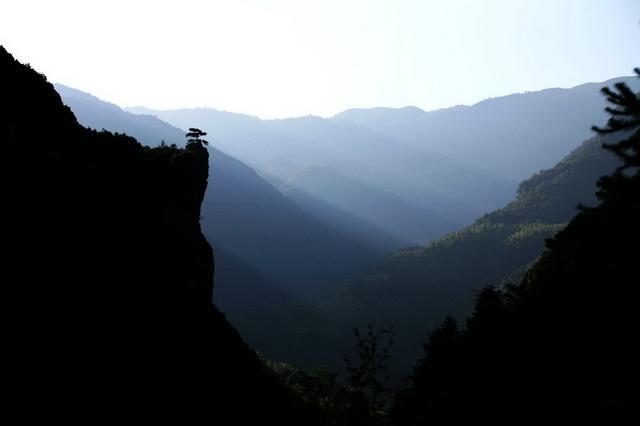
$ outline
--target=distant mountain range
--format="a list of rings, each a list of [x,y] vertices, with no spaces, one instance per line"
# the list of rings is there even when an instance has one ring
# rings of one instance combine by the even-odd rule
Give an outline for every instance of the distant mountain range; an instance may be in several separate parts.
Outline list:
[[[543,169],[549,168],[591,135],[590,126],[594,123],[602,123],[606,118],[603,99],[599,91],[602,87],[625,81],[632,90],[640,90],[640,81],[633,77],[621,77],[601,82],[584,84],[568,89],[554,88],[488,99],[471,106],[460,106],[427,112],[414,107],[395,109],[388,108],[352,109],[336,115],[332,120],[353,123],[415,144],[426,149],[498,174],[514,181],[520,181]]]
[[[588,137],[590,124],[602,121],[605,116],[599,88],[622,80],[638,89],[640,85],[635,79],[623,77],[600,83],[589,83],[569,89],[550,89],[490,99],[471,106],[461,106],[428,112],[415,107],[359,109],[348,110],[328,119],[312,116],[264,121],[255,117],[205,108],[159,111],[135,106],[129,111],[153,115],[182,129],[195,125],[208,131],[215,146],[248,164],[277,187],[286,182],[286,190],[307,185],[307,195],[341,208],[344,197],[336,187],[336,181],[347,178],[362,189],[360,209],[351,203],[349,212],[410,244],[424,244],[472,222],[478,217],[509,202],[515,194],[516,183],[541,170],[552,166]],[[364,206],[376,205],[380,191],[393,194],[402,206],[397,212],[408,220],[380,220],[380,213]],[[312,187],[307,181],[296,184],[295,179],[307,177],[310,170],[315,170]],[[365,201],[365,193],[372,197]]]
[[[210,148],[211,156],[211,173],[210,182],[203,204],[202,230],[216,248],[218,297],[220,305],[225,306],[226,295],[236,292],[252,294],[256,287],[274,286],[274,293],[298,295],[354,277],[365,267],[391,250],[402,246],[406,242],[389,236],[348,213],[323,203],[324,215],[311,214],[302,210],[253,171],[250,167],[214,148]],[[133,114],[83,92],[61,85],[55,85],[56,89],[84,126],[126,133],[135,137],[144,144],[156,146],[162,143],[184,145],[185,132],[152,116]],[[348,232],[347,224],[358,232]]]
[[[419,226],[413,228],[411,243],[425,243],[470,222],[480,214],[503,204],[513,197],[516,185],[514,181],[429,151],[400,139],[384,135],[361,126],[312,116],[279,120],[260,120],[254,117],[208,109],[161,111],[134,108],[129,111],[152,114],[180,128],[194,125],[208,131],[215,146],[250,165],[261,175],[267,170],[271,176],[286,182],[302,168],[315,166],[328,167],[351,179],[374,189],[389,192],[420,208],[419,212],[429,212]],[[330,178],[323,186],[323,193],[331,191],[332,182]],[[393,227],[384,230],[401,237]],[[296,164],[298,168],[292,170],[291,164]],[[434,234],[428,229],[440,231]]]

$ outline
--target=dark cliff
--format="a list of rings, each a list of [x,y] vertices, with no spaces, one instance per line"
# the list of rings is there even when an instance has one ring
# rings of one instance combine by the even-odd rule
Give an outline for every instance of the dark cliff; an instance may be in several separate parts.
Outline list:
[[[235,424],[255,417],[283,424],[299,422],[304,411],[298,401],[274,380],[212,302],[214,264],[212,250],[200,231],[200,207],[208,179],[208,151],[198,143],[183,148],[146,148],[129,136],[83,128],[43,75],[18,62],[0,46],[0,142],[3,146],[5,170],[10,170],[4,199],[9,216],[5,223],[6,270],[3,280],[10,328],[5,342],[11,350],[6,365],[12,373],[12,394],[31,414],[81,416],[86,419],[135,414],[150,418],[172,414],[206,412],[210,419],[221,421],[231,415]]]

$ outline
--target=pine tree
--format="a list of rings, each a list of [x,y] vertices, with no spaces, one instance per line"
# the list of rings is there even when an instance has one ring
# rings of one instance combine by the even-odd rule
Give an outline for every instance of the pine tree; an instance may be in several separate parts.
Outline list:
[[[628,195],[629,190],[632,190],[631,182],[639,178],[640,158],[640,93],[635,93],[622,81],[616,84],[614,89],[606,87],[601,90],[610,104],[605,109],[610,115],[606,127],[602,128],[593,125],[592,129],[599,134],[622,133],[624,138],[617,143],[603,144],[603,148],[612,152],[624,162],[613,175],[601,178],[598,183],[600,189],[597,194],[600,200],[604,201],[609,198],[624,194]],[[635,68],[635,72],[640,78],[640,68]]]
[[[201,138],[207,135],[207,133],[197,128],[189,128],[189,132],[185,135],[188,139],[188,145],[191,144],[195,144],[201,146],[202,144],[207,145],[210,143],[206,140],[205,140]]]
[[[368,397],[370,414],[373,417],[377,417],[382,409],[387,405],[386,397],[390,394],[389,377],[383,374],[387,370],[390,351],[394,341],[393,328],[389,327],[376,331],[374,325],[369,322],[366,334],[362,334],[357,327],[353,330],[357,341],[357,349],[359,361],[359,365],[353,365],[349,359],[346,360],[350,384],[355,388],[364,391]]]

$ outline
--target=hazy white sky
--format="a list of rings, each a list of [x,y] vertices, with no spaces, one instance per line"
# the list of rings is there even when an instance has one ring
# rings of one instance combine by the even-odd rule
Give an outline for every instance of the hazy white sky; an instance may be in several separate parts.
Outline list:
[[[549,87],[564,87],[630,74],[634,66],[640,66],[640,0],[438,0],[281,0],[65,1],[2,0],[0,7],[0,41],[13,55],[47,75],[50,81],[63,83],[123,106],[142,105],[155,108],[206,106],[267,117],[278,117],[311,114],[326,116],[354,107],[415,105],[427,110],[459,104],[470,104],[489,97]]]

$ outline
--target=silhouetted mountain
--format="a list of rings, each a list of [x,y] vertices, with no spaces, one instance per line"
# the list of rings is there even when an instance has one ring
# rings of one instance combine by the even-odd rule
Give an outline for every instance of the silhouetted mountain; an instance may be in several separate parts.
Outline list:
[[[359,283],[334,295],[320,304],[325,312],[330,312],[345,325],[362,324],[374,319],[381,324],[393,324],[399,331],[396,341],[396,373],[400,374],[418,356],[425,331],[450,313],[462,318],[471,311],[474,292],[483,286],[507,280],[515,282],[543,250],[545,238],[549,238],[562,228],[577,212],[578,203],[589,205],[595,202],[594,191],[597,178],[614,170],[618,162],[613,156],[601,149],[602,136],[587,141],[551,169],[540,172],[520,184],[517,198],[506,206],[480,218],[472,225],[425,246],[403,249],[388,257],[384,263],[371,270]],[[606,136],[605,140],[612,141],[612,136]]]
[[[168,420],[172,415],[205,415],[213,421],[251,423],[259,416],[261,421],[292,424],[315,420],[315,415],[305,418],[303,403],[272,376],[212,303],[214,265],[211,248],[200,231],[200,206],[206,189],[209,163],[207,149],[196,141],[183,148],[145,148],[130,136],[95,131],[82,127],[45,77],[15,60],[0,46],[0,141],[18,167],[12,173],[12,190],[4,201],[10,216],[5,237],[8,258],[5,281],[9,333],[5,341],[6,386],[14,409],[33,417],[52,419],[123,419]]]
[[[550,167],[574,149],[582,141],[590,136],[590,125],[605,120],[600,91],[601,87],[623,80],[636,90],[640,90],[640,82],[630,76],[598,83],[588,83],[569,89],[556,88],[489,99],[470,106],[461,106],[428,112],[412,107],[397,109],[388,108],[358,109],[348,110],[333,117],[335,121],[353,123],[414,144],[429,150],[501,175],[517,181],[524,179],[542,169]]]
[[[203,201],[203,232],[219,251],[223,251],[264,276],[265,280],[289,292],[300,294],[346,279],[360,272],[368,264],[399,245],[398,240],[373,233],[353,233],[338,223],[339,231],[329,216],[316,215],[312,217],[273,188],[246,165],[216,149],[211,148],[211,166],[213,179]],[[150,115],[133,114],[82,92],[59,85],[57,87],[66,103],[75,111],[83,124],[93,127],[128,133],[154,146],[161,142],[183,144],[184,132]],[[234,285],[233,275],[218,279],[219,285]],[[212,144],[217,145],[214,135]],[[216,134],[207,128],[210,134]]]
[[[301,167],[318,166],[331,168],[372,188],[392,193],[405,201],[449,219],[443,223],[432,222],[437,216],[430,215],[423,220],[425,229],[437,229],[443,232],[451,231],[450,222],[469,223],[483,213],[502,205],[511,199],[515,190],[515,182],[466,164],[426,150],[401,140],[357,125],[309,116],[282,120],[267,120],[204,108],[166,111],[157,111],[133,107],[131,111],[152,114],[178,127],[185,128],[191,123],[212,130],[216,146],[247,163],[259,172],[268,169],[271,175],[286,181],[290,176],[291,164],[297,164]],[[282,169],[276,165],[286,163]]]
[[[216,270],[216,302],[251,345],[270,357],[280,360],[295,361],[298,366],[313,366],[318,359],[314,345],[322,337],[305,330],[321,330],[327,321],[313,306],[297,300],[299,296],[326,290],[328,286],[337,285],[362,273],[369,264],[381,260],[385,254],[404,246],[406,242],[392,236],[353,215],[327,203],[307,197],[303,200],[300,193],[285,198],[246,165],[215,149],[209,147],[212,178],[203,201],[201,222],[204,234],[215,248]],[[132,114],[80,91],[57,84],[57,90],[83,123],[93,127],[128,133],[150,145],[158,145],[160,141],[182,145],[184,132],[152,116]]]

